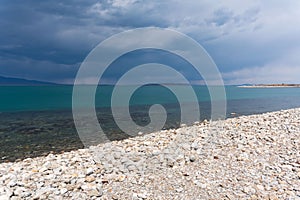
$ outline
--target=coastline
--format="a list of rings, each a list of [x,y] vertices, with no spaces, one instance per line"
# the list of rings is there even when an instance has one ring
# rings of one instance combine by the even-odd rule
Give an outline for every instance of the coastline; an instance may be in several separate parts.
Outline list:
[[[300,88],[300,84],[259,84],[257,85],[242,85],[236,87],[245,88]]]
[[[197,197],[201,199],[300,199],[300,142],[299,138],[300,128],[300,108],[291,109],[254,115],[236,117],[217,122],[208,122],[196,123],[192,126],[162,131],[119,141],[114,141],[86,149],[82,149],[65,153],[34,158],[29,158],[19,162],[0,163],[0,199],[10,198],[39,199],[54,198],[65,199],[193,199]],[[98,151],[97,157],[93,157],[93,151]]]
[[[238,86],[236,87],[245,88],[300,88],[300,86]]]

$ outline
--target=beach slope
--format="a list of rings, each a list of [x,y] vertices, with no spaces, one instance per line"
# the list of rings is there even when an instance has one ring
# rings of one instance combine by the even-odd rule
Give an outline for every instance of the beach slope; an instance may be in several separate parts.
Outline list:
[[[221,199],[300,199],[300,108],[248,116],[242,116],[217,122],[208,122],[196,123],[192,126],[158,132],[124,140],[107,143],[88,149],[84,149],[55,155],[51,154],[45,157],[29,158],[20,162],[0,164],[0,199],[98,199]]]

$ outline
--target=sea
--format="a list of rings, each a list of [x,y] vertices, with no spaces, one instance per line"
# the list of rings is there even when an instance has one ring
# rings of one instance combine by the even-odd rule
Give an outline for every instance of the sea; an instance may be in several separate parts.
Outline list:
[[[75,128],[72,112],[72,102],[73,86],[67,85],[51,85],[47,86],[0,86],[0,162],[6,162],[22,160],[23,158],[42,156],[51,153],[59,153],[84,148],[84,146]],[[226,96],[226,117],[237,117],[243,115],[248,115],[293,108],[300,107],[300,88],[283,87],[281,88],[246,88],[235,86],[225,86]],[[176,128],[180,126],[181,114],[180,103],[176,95],[166,87],[159,85],[146,85],[139,88],[133,93],[128,102],[122,100],[122,93],[118,94],[120,101],[119,107],[129,107],[131,119],[126,119],[132,121],[141,126],[145,126],[150,123],[149,112],[150,105],[159,104],[165,108],[167,115],[167,119],[163,129]],[[110,85],[98,86],[95,96],[95,107],[99,123],[104,132],[110,140],[121,140],[130,137],[121,130],[116,123],[112,114],[111,101],[111,97],[115,87]],[[192,86],[197,98],[196,102],[200,106],[199,120],[211,119],[211,98],[207,86]],[[183,85],[171,85],[184,95],[187,86]],[[119,86],[124,93],[131,90],[133,86]],[[195,103],[187,96],[184,103]],[[91,106],[86,105],[83,96],[82,107]],[[82,86],[82,90],[88,90],[89,86]]]

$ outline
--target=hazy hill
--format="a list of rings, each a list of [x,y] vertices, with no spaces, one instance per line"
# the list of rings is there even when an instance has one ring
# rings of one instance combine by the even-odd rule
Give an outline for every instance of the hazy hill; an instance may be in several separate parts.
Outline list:
[[[12,78],[0,76],[0,85],[56,85],[55,83],[47,82],[38,81],[34,80],[30,80],[17,78]]]

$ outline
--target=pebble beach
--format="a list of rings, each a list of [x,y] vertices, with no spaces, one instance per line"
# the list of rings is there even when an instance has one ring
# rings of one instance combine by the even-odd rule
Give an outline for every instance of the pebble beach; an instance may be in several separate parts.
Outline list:
[[[297,108],[255,115],[241,116],[220,121],[208,122],[210,121],[196,122],[191,126],[182,125],[180,129],[171,129],[126,139],[121,141],[114,141],[101,144],[97,146],[59,154],[51,154],[42,157],[28,158],[18,162],[0,163],[0,200],[14,199],[122,199],[142,200],[147,199],[192,199],[259,199],[274,200],[279,199],[300,200],[300,108]]]

